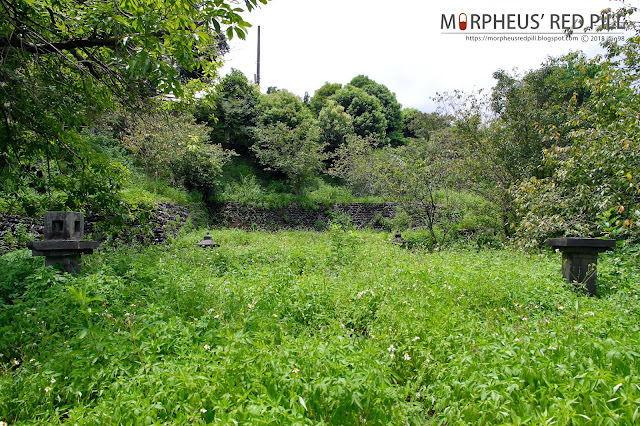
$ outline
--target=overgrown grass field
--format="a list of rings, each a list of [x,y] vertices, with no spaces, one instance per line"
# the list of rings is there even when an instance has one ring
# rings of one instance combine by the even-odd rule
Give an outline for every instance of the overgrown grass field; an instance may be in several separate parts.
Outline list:
[[[578,295],[562,279],[559,253],[528,253],[510,250],[472,250],[461,248],[429,253],[388,244],[390,234],[349,231],[334,225],[328,233],[290,232],[267,233],[226,230],[211,233],[222,246],[209,251],[195,246],[205,232],[187,234],[163,246],[106,248],[83,258],[83,273],[77,277],[59,275],[25,250],[0,256],[0,420],[11,424],[337,424],[631,424],[640,422],[640,280],[637,267],[616,253],[601,256],[599,268],[600,299]]]

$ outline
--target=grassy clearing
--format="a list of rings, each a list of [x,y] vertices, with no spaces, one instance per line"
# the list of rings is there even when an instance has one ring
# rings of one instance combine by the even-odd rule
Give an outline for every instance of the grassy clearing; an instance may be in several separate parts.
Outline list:
[[[195,247],[203,232],[188,234],[160,248],[104,248],[85,259],[83,274],[76,278],[58,275],[24,250],[0,256],[0,296],[14,301],[0,306],[0,420],[15,424],[135,424],[190,423],[410,424],[544,424],[631,424],[638,421],[640,401],[640,286],[638,272],[614,255],[603,255],[600,267],[602,299],[578,296],[561,280],[559,254],[531,254],[507,250],[412,252],[387,243],[390,234],[345,231],[335,226],[328,232],[249,233],[237,230],[216,231],[211,236],[223,246],[211,252]]]

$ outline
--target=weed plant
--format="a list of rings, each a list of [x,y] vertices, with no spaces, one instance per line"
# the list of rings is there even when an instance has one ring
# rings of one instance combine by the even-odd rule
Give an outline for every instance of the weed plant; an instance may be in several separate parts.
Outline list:
[[[59,274],[25,250],[0,256],[0,420],[11,424],[359,424],[635,424],[640,420],[640,282],[637,265],[614,254],[600,256],[600,299],[583,296],[562,280],[559,254],[457,248],[430,253],[418,247],[412,250],[387,243],[390,234],[356,231],[335,224],[326,232],[287,232],[269,233],[228,230],[211,232],[221,247],[212,250],[196,247],[203,231],[188,233],[161,247],[103,247],[91,256],[83,256],[83,273],[75,277]]]

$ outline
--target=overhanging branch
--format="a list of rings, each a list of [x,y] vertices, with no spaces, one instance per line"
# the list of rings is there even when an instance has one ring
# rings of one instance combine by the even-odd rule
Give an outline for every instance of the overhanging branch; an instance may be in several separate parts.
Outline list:
[[[36,43],[31,42],[20,36],[15,33],[8,37],[0,37],[0,49],[12,48],[35,54],[43,54],[58,53],[62,51],[72,51],[78,49],[82,49],[100,47],[104,47],[115,50],[119,44],[123,42],[125,39],[142,35],[141,33],[131,34],[127,34],[116,37],[100,38],[101,37],[81,38],[55,42]],[[162,38],[171,34],[169,30],[159,30],[149,34],[154,37]],[[204,25],[206,21],[200,21],[195,23],[195,27],[198,28]],[[177,31],[183,31],[181,28]]]
[[[59,53],[61,51],[71,51],[76,49],[98,47],[106,47],[111,49],[115,49],[120,40],[116,38],[86,38],[57,42],[42,43],[38,44],[27,41],[21,37],[14,35],[9,37],[0,38],[0,49],[8,48],[12,48],[35,54]]]

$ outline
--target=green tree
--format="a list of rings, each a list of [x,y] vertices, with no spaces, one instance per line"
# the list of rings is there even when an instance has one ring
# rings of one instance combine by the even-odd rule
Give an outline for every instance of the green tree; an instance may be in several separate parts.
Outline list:
[[[496,83],[489,96],[478,93],[466,94],[456,91],[439,97],[442,112],[453,117],[454,130],[458,140],[457,152],[466,162],[466,167],[475,183],[472,189],[500,207],[504,233],[509,237],[518,221],[511,189],[524,179],[548,176],[553,169],[543,162],[543,152],[555,144],[563,146],[572,143],[570,133],[578,128],[576,114],[592,94],[587,81],[597,70],[597,65],[588,63],[581,54],[570,54],[559,58],[548,59],[540,68],[520,76],[500,70],[495,73]]]
[[[335,150],[333,163],[328,172],[331,176],[337,177],[343,179],[346,185],[351,189],[352,193],[362,196],[375,194],[375,180],[370,172],[374,169],[379,156],[380,152],[375,149],[377,143],[369,138],[364,138],[352,133],[345,137],[344,142]]]
[[[199,190],[206,201],[215,198],[216,180],[223,166],[234,152],[224,149],[218,144],[210,144],[206,125],[195,123],[195,118],[190,112],[181,110],[169,102],[150,102],[144,110],[136,112],[129,117],[123,140],[124,145],[134,154],[148,176],[156,178],[161,177],[185,186],[189,190]]]
[[[259,88],[250,82],[240,70],[232,69],[230,73],[224,77],[216,87],[212,108],[210,101],[206,99],[200,103],[196,110],[196,117],[201,121],[206,121],[211,129],[211,138],[212,142],[221,144],[225,148],[233,150],[245,157],[252,152],[250,148],[255,140],[254,134],[260,114],[260,95]]]
[[[295,127],[291,128],[281,122],[260,127],[258,131],[258,139],[253,148],[261,163],[265,165],[268,170],[278,170],[284,172],[289,180],[296,194],[300,195],[304,186],[310,179],[318,174],[324,167],[323,162],[327,157],[323,150],[324,146],[319,143],[319,128],[313,123],[306,121]]]
[[[392,92],[384,85],[376,82],[367,76],[359,75],[352,79],[349,85],[362,89],[367,93],[377,98],[380,102],[386,122],[385,135],[387,140],[392,146],[396,146],[400,145],[404,142],[402,132],[402,128],[403,124],[402,120],[401,105],[397,102],[396,95]]]
[[[331,99],[329,99],[319,115],[320,139],[323,143],[327,144],[327,148],[329,152],[334,152],[338,147],[344,143],[349,135],[355,134],[353,120],[351,116],[345,112],[344,108]]]
[[[450,127],[452,118],[435,113],[425,113],[413,108],[402,109],[403,131],[403,136],[406,138],[415,138],[429,140],[431,133],[438,130]]]
[[[328,155],[324,152],[325,144],[320,143],[320,130],[316,120],[306,105],[296,96],[285,90],[281,90],[262,96],[262,114],[256,134],[258,139],[252,148],[261,163],[269,170],[278,170],[286,174],[296,194],[301,194],[303,188],[310,178],[317,175],[323,168]]]
[[[91,150],[86,150],[77,134],[81,127],[93,125],[97,117],[114,106],[116,100],[131,103],[158,90],[179,95],[184,93],[180,72],[196,70],[204,75],[214,75],[219,37],[223,31],[230,39],[234,34],[242,38],[249,24],[242,18],[242,10],[233,2],[218,0],[202,3],[186,3],[163,0],[81,1],[16,0],[0,2],[0,119],[0,174],[18,175],[39,162],[65,158],[74,164],[71,168],[81,170],[83,182],[89,178]],[[245,6],[249,10],[268,0],[245,0]],[[47,184],[62,184],[64,180],[49,179]]]
[[[581,105],[589,99],[591,92],[586,83],[586,79],[594,76],[599,67],[594,64],[589,64],[581,54],[573,53],[559,58],[550,58],[538,69],[528,72],[522,77],[511,75],[502,70],[493,73],[497,83],[492,90],[490,103],[492,111],[496,114],[496,120],[492,123],[498,140],[504,141],[499,147],[498,156],[505,159],[505,166],[511,165],[511,174],[517,179],[533,176],[542,177],[548,172],[541,167],[543,150],[553,145],[564,146],[571,143],[569,135],[573,128],[569,125]]]
[[[385,130],[387,127],[387,122],[380,102],[375,96],[368,94],[365,90],[349,85],[339,90],[330,98],[343,107],[346,113],[352,117],[354,129],[355,133],[363,138],[372,137],[376,138],[381,141],[385,141]]]
[[[452,149],[455,137],[448,128],[434,134],[430,142],[417,139],[410,140],[406,145],[396,148],[386,147],[370,172],[374,177],[376,191],[391,200],[396,201],[412,220],[414,226],[425,227],[431,235],[432,241],[441,246],[462,217],[461,205],[453,190],[457,188],[459,172],[458,163],[454,160],[455,154]]]
[[[630,38],[623,44],[604,44],[608,51],[606,57],[582,62],[586,72],[594,67],[599,70],[594,77],[585,81],[591,95],[565,126],[571,129],[568,135],[571,142],[568,146],[556,145],[544,151],[544,165],[553,172],[548,177],[524,179],[514,190],[518,211],[522,219],[518,228],[518,234],[522,242],[529,245],[541,244],[548,236],[595,236],[608,235],[637,241],[640,237],[640,125],[638,121],[640,102],[636,87],[640,40],[639,35]]]
[[[332,96],[339,90],[342,88],[342,85],[338,83],[331,83],[327,82],[317,90],[314,94],[309,103],[309,106],[312,112],[317,116],[319,116],[320,112],[324,107],[328,99]]]
[[[298,96],[286,90],[282,89],[260,97],[260,106],[261,114],[259,118],[259,124],[263,125],[274,124],[280,122],[286,124],[288,127],[293,128],[308,120],[313,120],[314,118],[307,105],[304,104]]]

